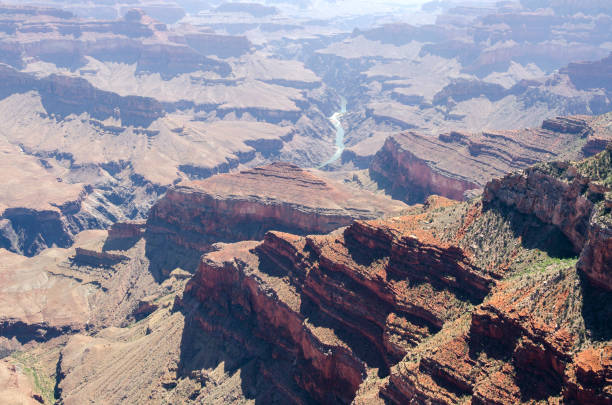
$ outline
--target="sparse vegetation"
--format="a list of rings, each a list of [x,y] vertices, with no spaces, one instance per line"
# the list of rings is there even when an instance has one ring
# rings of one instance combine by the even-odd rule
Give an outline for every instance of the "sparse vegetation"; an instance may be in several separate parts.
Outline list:
[[[24,373],[26,375],[30,378],[37,393],[40,394],[43,399],[45,404],[56,404],[56,399],[54,395],[54,390],[55,384],[53,379],[45,374],[33,356],[25,352],[16,352],[11,355],[12,360],[16,365],[20,366]]]
[[[606,187],[612,187],[612,143],[605,150],[590,158],[577,163],[574,165],[580,174],[590,178],[594,181],[602,184]]]
[[[546,252],[535,250],[521,262],[520,270],[513,277],[518,277],[532,273],[540,273],[546,271],[555,269],[559,270],[576,267],[575,266],[578,260],[578,257],[561,258],[557,257],[551,257]]]

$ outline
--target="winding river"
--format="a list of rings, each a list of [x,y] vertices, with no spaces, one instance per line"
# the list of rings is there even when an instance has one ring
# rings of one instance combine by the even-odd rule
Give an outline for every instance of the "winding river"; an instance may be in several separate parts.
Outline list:
[[[333,125],[336,130],[336,137],[335,141],[336,151],[332,157],[327,161],[320,166],[321,167],[325,166],[334,162],[340,157],[345,148],[344,141],[345,131],[339,119],[346,113],[347,104],[347,100],[343,97],[341,97],[341,107],[340,111],[335,112],[329,119]]]

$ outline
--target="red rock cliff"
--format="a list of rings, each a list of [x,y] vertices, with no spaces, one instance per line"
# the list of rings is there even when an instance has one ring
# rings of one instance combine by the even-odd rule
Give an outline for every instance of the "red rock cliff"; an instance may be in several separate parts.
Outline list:
[[[562,117],[546,120],[540,128],[511,131],[487,131],[477,134],[468,134],[453,132],[436,136],[407,131],[388,138],[381,150],[376,154],[369,168],[371,176],[398,198],[410,202],[422,202],[427,196],[435,194],[463,201],[470,191],[483,188],[491,179],[502,176],[508,172],[524,168],[542,161],[550,161],[563,154],[575,158],[600,152],[612,138],[609,128],[610,116],[604,115],[599,117]]]
[[[185,301],[195,300],[199,308],[192,316],[203,329],[220,333],[243,342],[247,349],[257,353],[258,344],[270,344],[278,348],[278,356],[291,365],[286,371],[300,387],[316,400],[325,403],[350,403],[367,375],[374,373],[383,376],[414,347],[440,330],[446,321],[456,319],[469,302],[481,300],[495,283],[493,275],[477,266],[460,246],[439,240],[431,233],[420,228],[419,221],[424,220],[429,211],[418,208],[416,214],[387,221],[358,221],[342,231],[337,231],[328,235],[303,237],[279,232],[268,232],[262,243],[244,242],[222,246],[220,250],[205,255],[196,274],[186,287]],[[255,342],[247,337],[255,335]]]
[[[612,225],[610,218],[610,193],[612,189],[610,178],[612,155],[612,148],[609,144],[606,150],[593,157],[579,163],[555,162],[534,167],[519,173],[510,174],[501,179],[495,180],[488,184],[483,195],[485,203],[499,201],[521,212],[534,215],[544,222],[555,225],[569,238],[580,257],[578,268],[582,270],[592,282],[611,291],[612,289]]]
[[[379,217],[389,213],[395,213],[406,207],[401,203],[371,194],[358,195],[342,184],[325,180],[292,164],[278,163],[269,166],[247,170],[236,174],[223,174],[204,180],[185,183],[173,188],[152,208],[147,227],[149,232],[159,234],[187,247],[203,250],[210,250],[210,243],[261,239],[267,230],[282,230],[301,234],[314,233],[325,233],[342,226],[347,225],[355,219],[366,219]]]

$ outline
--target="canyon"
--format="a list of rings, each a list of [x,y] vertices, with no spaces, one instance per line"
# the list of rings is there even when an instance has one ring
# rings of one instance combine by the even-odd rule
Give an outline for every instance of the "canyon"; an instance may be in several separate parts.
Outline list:
[[[151,267],[156,259],[148,247],[152,223],[136,222],[115,225],[108,231],[89,231],[79,234],[74,249],[49,249],[34,258],[18,259],[42,264],[16,265],[4,258],[7,269],[44,268],[41,275],[68,276],[75,293],[64,295],[67,287],[57,281],[38,284],[35,297],[46,297],[50,310],[66,304],[79,314],[92,316],[86,324],[66,324],[28,312],[3,314],[5,331],[12,330],[15,337],[2,345],[35,345],[26,352],[40,359],[37,367],[59,355],[56,388],[67,403],[78,403],[95,395],[135,400],[143,394],[131,382],[153,380],[149,394],[155,403],[189,397],[193,402],[212,400],[231,402],[244,398],[276,403],[319,403],[490,402],[506,403],[550,398],[581,403],[607,403],[609,363],[609,277],[610,211],[610,162],[612,146],[602,152],[583,161],[545,163],[487,183],[482,198],[461,202],[435,196],[384,219],[357,219],[328,233],[306,235],[312,228],[303,228],[302,235],[262,229],[260,216],[242,217],[240,227],[260,233],[234,236],[242,241],[217,243],[198,262],[194,275],[176,268],[157,281]],[[2,277],[9,284],[0,297],[10,303],[14,291],[29,291],[35,278],[23,270],[4,272]],[[278,165],[231,175],[242,185],[247,177],[286,173],[287,178],[301,171],[293,166]],[[164,210],[185,218],[184,198],[168,197]],[[82,289],[94,290],[93,308],[73,303]],[[175,235],[193,236],[193,220],[174,224]],[[45,335],[27,335],[25,325],[49,328]],[[65,328],[61,334],[52,333],[51,325]],[[116,307],[111,317],[101,308]],[[118,379],[126,383],[109,385],[104,382]],[[4,251],[14,261],[22,256]],[[559,215],[560,208],[575,214]],[[258,201],[260,207],[275,203]],[[50,270],[49,258],[58,270]],[[261,242],[248,239],[261,235]]]
[[[422,404],[612,403],[612,111],[612,9],[601,1],[481,1],[445,0],[417,3],[351,0],[340,7],[333,1],[284,0],[249,3],[180,0],[6,1],[0,10],[0,402],[57,404],[108,403]]]
[[[601,237],[583,241],[594,232],[572,223],[559,223],[552,218],[574,218],[557,214],[550,202],[528,202],[534,197],[562,201],[557,207],[579,212],[585,197],[563,190],[563,175],[547,173],[547,167],[587,167],[609,161],[611,148],[577,166],[558,163],[524,171],[525,183],[551,182],[572,201],[563,201],[552,190],[530,196],[529,188],[519,188],[513,175],[487,184],[482,202],[458,203],[440,197],[430,198],[425,206],[415,206],[410,214],[388,220],[360,221],[328,235],[301,237],[276,231],[267,233],[262,242],[232,243],[204,256],[195,277],[187,283],[181,305],[189,308],[195,324],[207,332],[220,335],[248,347],[257,346],[252,337],[270,346],[277,363],[289,365],[294,379],[280,389],[289,392],[294,384],[321,403],[369,402],[373,389],[394,403],[421,402],[455,403],[471,399],[472,403],[509,403],[557,396],[580,403],[606,403],[610,398],[602,383],[611,365],[609,335],[599,336],[589,313],[576,314],[590,300],[607,297],[610,286],[601,277],[611,271],[608,258],[599,261],[603,268],[587,259],[589,249],[608,253],[611,239],[609,211],[596,221]],[[606,193],[611,189],[597,178],[578,177],[569,186],[591,180]],[[265,358],[259,358],[263,375],[271,375]],[[592,208],[583,214],[586,219],[603,215]],[[603,370],[598,378],[584,370],[591,368]],[[524,265],[542,260],[541,255],[552,257],[540,265]],[[598,204],[609,205],[611,201],[600,194]],[[496,239],[482,238],[484,233],[496,232]],[[580,252],[579,261],[566,259]],[[254,347],[253,356],[260,356],[259,348]]]

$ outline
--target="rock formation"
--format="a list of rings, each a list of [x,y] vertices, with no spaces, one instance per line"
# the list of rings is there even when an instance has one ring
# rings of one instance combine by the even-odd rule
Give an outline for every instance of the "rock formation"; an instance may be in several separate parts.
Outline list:
[[[403,209],[400,216],[368,220],[358,219],[328,234],[303,236],[274,230],[266,231],[262,210],[236,209],[225,212],[224,223],[244,226],[241,238],[263,234],[263,240],[219,243],[203,256],[194,275],[176,268],[159,284],[152,279],[154,222],[114,225],[106,239],[104,231],[81,236],[74,251],[50,250],[28,261],[55,260],[45,272],[84,277],[84,286],[94,289],[95,308],[115,308],[113,314],[95,314],[90,328],[95,335],[80,327],[65,331],[72,334],[57,360],[57,390],[66,403],[78,403],[95,395],[136,400],[143,394],[128,381],[149,381],[150,396],[156,401],[234,402],[246,397],[271,403],[378,403],[435,402],[512,403],[544,400],[602,404],[610,402],[609,292],[605,284],[609,269],[609,185],[610,149],[581,162],[542,164],[486,185],[483,199],[461,202],[431,196],[425,204]],[[257,207],[291,204],[294,213],[325,216],[307,208],[301,191],[321,187],[330,204],[343,187],[285,163],[181,185],[150,214],[159,220],[159,233],[191,246],[204,242],[203,233],[191,232],[187,225],[207,226],[194,216],[208,200],[226,204],[252,202]],[[556,221],[560,201],[569,208],[568,223]],[[397,216],[385,198],[375,202]],[[542,195],[529,192],[536,177]],[[265,201],[256,191],[276,196],[277,201]],[[77,268],[63,268],[70,253]],[[120,381],[111,388],[104,382],[113,376]],[[13,328],[13,332],[25,341],[32,338]],[[581,257],[577,258],[576,242],[584,245]],[[11,281],[7,297],[20,285]],[[331,226],[329,222],[311,220],[317,226]],[[125,318],[139,321],[125,328]],[[178,253],[166,242],[166,253]],[[81,262],[79,254],[97,260]],[[108,267],[108,259],[123,260]],[[223,229],[221,221],[209,229]],[[175,267],[180,258],[168,258]],[[333,209],[350,211],[346,205]]]
[[[30,91],[36,91],[41,95],[42,103],[48,113],[62,119],[71,114],[79,115],[86,112],[93,118],[100,120],[111,118],[119,119],[126,126],[134,126],[147,127],[154,121],[163,115],[163,108],[159,102],[151,98],[131,96],[122,97],[117,94],[100,90],[94,87],[84,79],[53,75],[39,80],[32,75],[19,72],[6,66],[0,66],[0,77],[2,84],[0,91],[2,98],[15,93],[24,93]]]
[[[612,54],[606,58],[599,61],[591,62],[571,63],[561,72],[568,74],[573,84],[580,90],[597,88],[606,90],[609,94],[612,90],[612,74],[610,73],[612,65]]]
[[[533,0],[489,2],[485,7],[446,1],[432,1],[417,12],[413,7],[350,2],[278,0],[275,7],[252,3],[211,3],[198,0],[24,0],[0,9],[0,402],[81,404],[96,401],[123,403],[403,404],[408,403],[478,404],[535,403],[612,404],[612,272],[612,176],[612,128],[610,75],[611,9],[605,0]],[[339,149],[342,157],[321,167]]]
[[[392,370],[388,385],[383,388],[383,395],[394,403],[403,403],[407,401],[453,403],[466,400],[472,403],[516,403],[544,399],[585,404],[602,404],[610,402],[609,383],[601,379],[611,371],[609,342],[601,347],[582,349],[579,334],[584,326],[577,323],[581,318],[576,305],[585,298],[580,291],[580,284],[574,269],[551,271],[518,281],[512,280],[500,284],[496,293],[469,316],[449,328],[427,347],[418,348],[412,356],[408,356]]]
[[[166,78],[171,78],[179,74],[199,70],[209,70],[224,75],[229,74],[231,69],[227,63],[210,58],[204,55],[237,56],[247,51],[250,44],[242,37],[208,35],[200,38],[195,31],[187,38],[180,35],[168,35],[168,29],[165,25],[145,15],[139,10],[132,10],[126,13],[124,19],[108,21],[92,20],[81,20],[69,13],[53,15],[44,9],[16,7],[5,7],[0,10],[0,15],[7,15],[12,23],[12,35],[7,38],[0,38],[0,47],[3,51],[2,62],[20,68],[24,65],[24,57],[38,59],[75,70],[86,65],[86,56],[92,56],[105,61],[128,63],[137,63],[138,71],[159,73]],[[205,43],[214,43],[217,38],[227,45],[223,48],[206,47]],[[41,38],[42,33],[48,34]]]
[[[604,196],[610,168],[610,149],[582,162],[569,164],[551,163],[526,170],[520,183],[511,175],[487,184],[482,202],[459,203],[437,197],[397,218],[357,222],[326,235],[304,237],[276,231],[267,232],[263,241],[218,245],[217,251],[206,254],[179,303],[193,324],[207,332],[236,342],[261,361],[263,375],[272,375],[270,363],[258,356],[266,346],[292,380],[277,383],[283,392],[294,392],[294,403],[304,392],[320,403],[365,403],[383,398],[394,403],[419,402],[455,403],[470,399],[475,403],[507,403],[554,398],[581,403],[607,403],[610,399],[609,382],[603,382],[610,370],[608,333],[604,321],[610,305],[595,302],[606,299],[610,220],[590,212],[609,205]],[[593,246],[588,259],[584,249],[577,267],[593,282],[582,280],[575,267],[576,244]],[[592,305],[602,305],[600,317],[579,310]],[[598,222],[600,229],[591,232],[583,222]],[[539,194],[530,194],[528,185],[538,183]],[[568,213],[555,211],[563,205]],[[567,219],[561,225],[554,218]]]
[[[576,252],[581,254],[578,266],[593,283],[612,291],[612,232],[610,228],[610,210],[612,206],[610,195],[612,188],[612,143],[604,151],[593,157],[578,163],[556,162],[540,165],[515,174],[510,174],[501,179],[493,181],[487,185],[482,199],[487,203],[499,201],[521,212],[538,217],[541,221],[555,225],[567,236],[574,246]]]
[[[236,174],[217,175],[205,180],[182,183],[172,188],[152,208],[147,223],[147,234],[152,238],[160,238],[164,241],[171,241],[185,248],[207,251],[212,249],[212,243],[261,239],[268,230],[278,230],[301,234],[316,233],[325,233],[342,226],[348,225],[353,219],[369,219],[400,212],[406,206],[382,196],[370,194],[358,195],[350,188],[334,181],[324,179],[308,171],[291,164],[277,163],[267,166],[246,170]]]
[[[468,192],[480,189],[490,180],[507,172],[523,168],[541,161],[549,161],[561,156],[575,158],[601,151],[612,138],[609,126],[610,118],[608,114],[595,118],[583,117],[561,117],[545,120],[540,128],[510,131],[484,131],[478,134],[466,134],[455,131],[434,136],[408,131],[389,137],[370,165],[370,175],[397,197],[410,202],[420,202],[429,195],[436,194],[459,200],[463,200]]]

